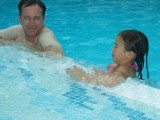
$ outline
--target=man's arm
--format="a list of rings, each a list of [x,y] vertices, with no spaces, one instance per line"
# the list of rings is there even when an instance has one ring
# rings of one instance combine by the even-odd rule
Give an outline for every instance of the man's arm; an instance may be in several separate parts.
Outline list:
[[[16,26],[12,26],[8,28],[0,30],[0,39],[7,40],[15,40],[17,36],[17,32],[20,28],[20,25],[14,25]]]
[[[41,47],[42,47],[42,51],[51,51],[58,56],[64,56],[64,54],[63,50],[61,46],[58,42],[52,31],[47,28],[44,28],[38,38],[38,42]]]

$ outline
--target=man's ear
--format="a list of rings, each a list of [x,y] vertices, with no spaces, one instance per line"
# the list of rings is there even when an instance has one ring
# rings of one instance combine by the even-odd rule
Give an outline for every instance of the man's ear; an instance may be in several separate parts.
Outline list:
[[[21,21],[21,15],[18,16],[19,21]]]
[[[44,22],[46,18],[45,19],[45,15],[43,18],[43,22]]]

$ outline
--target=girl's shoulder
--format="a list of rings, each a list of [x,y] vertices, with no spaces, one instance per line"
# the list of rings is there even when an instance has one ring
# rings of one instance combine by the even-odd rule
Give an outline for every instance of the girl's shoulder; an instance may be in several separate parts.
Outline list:
[[[134,70],[130,68],[118,67],[116,71],[115,72],[119,73],[121,76],[125,78],[125,79],[129,77],[134,78],[135,78],[136,74],[135,76],[135,71]]]

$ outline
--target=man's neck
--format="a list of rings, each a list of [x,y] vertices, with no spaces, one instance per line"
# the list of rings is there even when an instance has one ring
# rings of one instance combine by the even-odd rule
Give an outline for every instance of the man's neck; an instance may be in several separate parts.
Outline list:
[[[26,37],[26,40],[34,45],[35,44],[37,40],[37,36],[35,37]]]

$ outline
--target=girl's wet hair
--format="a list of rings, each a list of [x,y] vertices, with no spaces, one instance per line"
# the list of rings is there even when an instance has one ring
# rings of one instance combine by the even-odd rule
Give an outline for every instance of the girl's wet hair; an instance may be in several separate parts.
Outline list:
[[[29,6],[38,4],[42,9],[42,14],[44,18],[45,15],[46,7],[44,3],[40,0],[20,0],[20,1],[18,5],[19,15],[21,15],[22,11],[22,7],[28,7]]]
[[[141,32],[137,30],[125,30],[121,32],[120,31],[119,35],[122,39],[124,43],[125,49],[128,51],[133,51],[136,55],[135,60],[134,58],[134,62],[138,65],[138,77],[141,79],[143,79],[142,71],[144,67],[144,61],[146,60],[147,77],[149,79],[148,63],[148,54],[149,48],[148,39],[145,34],[144,34]]]

